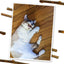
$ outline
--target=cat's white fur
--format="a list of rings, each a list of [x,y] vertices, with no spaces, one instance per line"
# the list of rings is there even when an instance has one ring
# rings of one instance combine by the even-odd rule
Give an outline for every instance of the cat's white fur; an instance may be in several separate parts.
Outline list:
[[[37,31],[38,33],[40,28],[38,26],[33,29],[28,29],[28,25],[26,23],[22,23],[15,32],[12,37],[12,40],[13,44],[11,49],[11,53],[14,58],[28,59],[32,59],[36,58],[41,55],[44,54],[45,50],[41,50],[38,55],[33,52],[34,47],[33,49],[32,45],[34,44],[30,44],[30,41],[33,36]],[[38,46],[39,45],[41,40],[42,40],[42,37],[40,36],[37,42]],[[26,16],[26,14],[24,18],[28,17]]]

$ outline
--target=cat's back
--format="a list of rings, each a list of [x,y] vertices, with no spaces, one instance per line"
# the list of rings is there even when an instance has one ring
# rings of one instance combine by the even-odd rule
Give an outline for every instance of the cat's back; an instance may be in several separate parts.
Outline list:
[[[19,37],[18,33],[21,32],[22,32],[22,28],[23,27],[19,26],[12,36],[12,41],[14,41],[18,39],[19,39]]]
[[[19,39],[21,39],[26,42],[28,41],[28,31],[26,30],[21,26],[19,26],[15,32],[12,37],[12,40],[13,42]]]

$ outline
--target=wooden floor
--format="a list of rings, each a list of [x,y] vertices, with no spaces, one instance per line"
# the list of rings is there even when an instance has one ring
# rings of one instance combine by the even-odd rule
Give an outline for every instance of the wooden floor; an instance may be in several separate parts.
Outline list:
[[[37,40],[40,34],[41,36],[42,34],[42,40],[40,46],[36,49],[38,50],[42,49],[42,48],[46,50],[45,54],[42,55],[38,58],[41,60],[50,60],[51,46],[51,41],[52,37],[51,39],[52,35],[52,31],[53,21],[53,17],[54,7],[52,6],[44,6],[32,5],[18,4],[14,4],[14,9],[13,16],[13,20],[12,33],[12,35],[19,26],[24,19],[24,15],[27,14],[29,19],[38,21],[36,22],[36,26],[40,26],[40,30],[39,33],[36,33],[31,40],[31,43],[35,43]]]

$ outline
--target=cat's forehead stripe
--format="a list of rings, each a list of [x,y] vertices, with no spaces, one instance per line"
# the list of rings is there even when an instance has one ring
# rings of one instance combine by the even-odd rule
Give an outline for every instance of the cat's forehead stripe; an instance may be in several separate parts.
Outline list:
[[[34,21],[30,20],[26,20],[29,22],[33,25],[34,23]]]

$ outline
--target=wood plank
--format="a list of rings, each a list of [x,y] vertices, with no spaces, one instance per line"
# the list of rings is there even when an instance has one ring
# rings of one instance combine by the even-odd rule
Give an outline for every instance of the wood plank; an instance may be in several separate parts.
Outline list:
[[[53,22],[53,17],[54,7],[52,6],[40,6],[36,5],[38,6],[34,5],[28,5],[20,4],[22,5],[16,4],[15,4],[14,8],[16,8],[16,10],[14,10],[13,16],[14,14],[13,18],[13,22],[12,31],[12,35],[14,33],[16,29],[17,29],[24,19],[24,15],[27,14],[29,19],[34,20],[36,20],[36,26],[39,26],[40,28],[39,32],[35,34],[34,35],[31,40],[30,43],[36,43],[38,39],[39,36],[42,35],[42,39],[41,43],[37,49],[36,48],[36,53],[39,53],[40,50],[45,49],[46,51],[46,53],[40,56],[38,59],[43,60],[50,60],[51,48],[52,32]],[[16,7],[17,5],[17,9]]]
[[[31,7],[29,6],[23,5],[25,6],[20,6],[19,8],[15,10],[13,16],[14,16],[21,13],[22,12],[32,7],[31,5]],[[21,9],[21,10],[20,11],[20,9]]]

